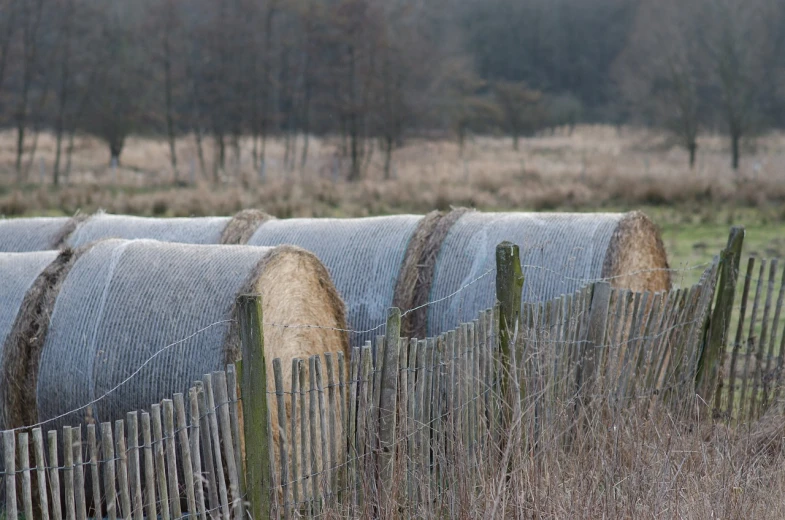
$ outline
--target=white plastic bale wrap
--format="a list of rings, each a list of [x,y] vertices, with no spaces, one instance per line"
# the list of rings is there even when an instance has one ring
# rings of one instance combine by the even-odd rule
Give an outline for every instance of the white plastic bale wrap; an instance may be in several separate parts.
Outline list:
[[[524,302],[545,301],[576,290],[590,281],[600,278],[611,237],[625,214],[493,213],[470,212],[461,217],[451,229],[442,245],[436,264],[430,300],[438,300],[447,297],[495,267],[495,247],[504,240],[519,245],[525,279],[522,298]],[[495,275],[491,273],[454,296],[428,307],[428,336],[435,336],[454,328],[460,323],[475,319],[478,312],[495,304]]]
[[[37,218],[0,219],[0,252],[28,252],[54,250],[59,244],[54,243],[60,239],[62,231],[70,221],[70,217],[40,217]]]
[[[315,254],[327,268],[338,291],[346,304],[349,327],[356,331],[367,331],[385,323],[387,310],[393,303],[395,287],[409,243],[422,216],[399,215],[356,219],[294,219],[269,221],[260,226],[249,241],[249,245],[270,246],[289,244],[299,246]],[[349,335],[352,346],[360,345],[385,331],[382,327],[373,331]]]
[[[41,357],[37,389],[38,420],[47,420],[82,406],[107,393],[150,359],[134,378],[94,405],[93,417],[98,423],[123,418],[126,412],[146,407],[176,392],[186,392],[193,381],[209,371],[222,369],[225,358],[224,350],[232,307],[238,294],[270,249],[239,246],[210,246],[164,243],[147,240],[108,240],[97,244],[79,258],[64,281],[53,310],[50,326]],[[79,424],[86,412],[80,411],[52,424]],[[158,352],[175,342],[180,342],[154,356]]]
[[[67,240],[67,244],[72,247],[78,247],[100,239],[114,238],[127,239],[152,239],[169,242],[196,244],[220,244],[221,235],[224,229],[231,219],[230,217],[172,218],[154,218],[101,214],[96,214],[82,222]]]
[[[55,251],[40,251],[42,252],[18,253],[6,253],[0,254],[0,302],[0,349],[0,375],[5,372],[4,368],[6,361],[4,345],[13,328],[19,310],[28,291],[41,273],[59,254]],[[0,412],[0,431],[3,427],[2,420],[4,414]],[[0,388],[1,394],[4,388]]]

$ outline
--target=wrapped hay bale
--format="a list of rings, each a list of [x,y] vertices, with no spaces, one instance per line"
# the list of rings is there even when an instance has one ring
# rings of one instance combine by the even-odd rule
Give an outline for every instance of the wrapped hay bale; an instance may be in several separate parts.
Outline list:
[[[411,308],[414,282],[417,278],[417,264],[426,241],[439,219],[438,212],[426,216],[402,215],[352,219],[293,219],[268,221],[259,227],[247,243],[258,246],[273,246],[281,244],[294,244],[315,253],[330,272],[337,288],[346,303],[349,326],[356,332],[351,335],[351,343],[358,346],[384,332],[387,309],[394,304],[404,310]]]
[[[61,246],[64,239],[73,231],[80,221],[79,217],[40,217],[36,218],[0,219],[0,252],[25,252],[55,250]]]
[[[24,306],[26,296],[36,280],[58,256],[57,251],[46,251],[42,252],[18,253],[0,253],[0,278],[3,282],[0,286],[0,374],[5,374],[7,363],[13,360],[6,360],[5,345]],[[0,431],[6,427],[5,407],[0,407]],[[0,384],[0,396],[2,396],[8,388],[8,384]],[[9,365],[9,370],[16,368]]]
[[[72,232],[65,242],[73,248],[102,239],[112,238],[129,239],[153,239],[161,241],[194,244],[244,244],[260,224],[270,218],[267,214],[256,210],[244,210],[232,217],[164,218],[154,218],[98,213],[85,220]]]
[[[498,244],[506,240],[519,245],[524,276],[523,302],[545,301],[574,291],[586,284],[601,279],[608,279],[613,286],[640,291],[664,291],[670,289],[670,275],[665,251],[658,228],[641,212],[621,214],[596,213],[582,214],[554,213],[491,213],[465,212],[455,221],[441,244],[433,270],[432,283],[418,290],[428,295],[428,301],[442,300],[423,309],[427,316],[427,328],[414,332],[434,336],[451,329],[460,323],[474,319],[479,311],[493,305],[495,301],[495,279],[492,271],[495,267],[495,249]]]
[[[312,254],[295,247],[263,248],[240,246],[207,246],[166,243],[148,240],[107,240],[96,243],[80,255],[62,282],[54,304],[38,312],[51,317],[39,358],[30,359],[33,377],[13,382],[10,398],[22,404],[9,409],[11,427],[65,416],[47,424],[47,428],[90,421],[102,422],[124,418],[128,411],[144,408],[177,392],[186,392],[194,380],[239,358],[239,341],[234,304],[238,295],[251,292],[263,295],[265,323],[287,324],[291,327],[264,326],[265,351],[272,389],[272,358],[281,357],[285,376],[291,379],[291,358],[341,350],[349,357],[346,334],[334,329],[345,329],[344,308],[323,266]],[[98,399],[91,409],[68,413]],[[25,409],[34,411],[34,417],[24,416]],[[11,356],[24,357],[24,352],[10,352]],[[301,327],[297,325],[318,325],[326,328]]]

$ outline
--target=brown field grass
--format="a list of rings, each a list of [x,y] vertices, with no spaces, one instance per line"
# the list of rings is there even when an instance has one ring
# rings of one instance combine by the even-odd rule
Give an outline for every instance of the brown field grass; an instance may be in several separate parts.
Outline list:
[[[6,130],[0,136],[0,215],[89,212],[98,209],[121,213],[180,216],[232,213],[243,208],[256,207],[280,217],[301,216],[355,216],[407,212],[422,212],[451,206],[471,206],[485,210],[559,210],[626,209],[647,206],[703,207],[708,211],[719,206],[766,208],[779,221],[784,215],[779,207],[785,199],[785,135],[774,134],[758,138],[754,149],[748,148],[738,173],[730,168],[726,140],[715,135],[701,140],[696,170],[689,170],[685,151],[669,145],[665,136],[643,130],[602,126],[580,126],[571,135],[563,131],[522,141],[519,152],[512,149],[510,138],[478,137],[469,140],[462,155],[455,141],[413,139],[394,153],[394,180],[383,180],[383,156],[376,148],[365,160],[364,180],[350,184],[343,180],[349,164],[338,155],[339,140],[311,138],[306,168],[285,168],[285,147],[283,139],[268,141],[264,181],[252,165],[252,140],[241,140],[238,157],[230,146],[227,151],[226,169],[215,183],[212,174],[212,144],[205,142],[207,173],[200,170],[193,137],[184,137],[177,142],[180,168],[179,178],[190,186],[173,187],[174,178],[165,141],[134,137],[128,140],[120,166],[114,173],[108,165],[108,151],[100,141],[89,137],[77,137],[71,173],[65,186],[55,191],[51,185],[51,171],[54,158],[54,138],[48,134],[40,134],[23,190],[14,188],[14,134]],[[303,136],[297,136],[297,156],[301,151]]]

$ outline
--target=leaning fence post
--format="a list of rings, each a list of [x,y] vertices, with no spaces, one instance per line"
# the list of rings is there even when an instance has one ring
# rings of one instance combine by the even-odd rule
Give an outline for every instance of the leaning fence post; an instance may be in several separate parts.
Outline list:
[[[501,357],[501,396],[504,400],[508,394],[511,365],[510,360],[511,352],[514,348],[513,342],[520,316],[522,293],[524,278],[521,266],[519,246],[506,241],[498,245],[496,249],[496,297],[500,304],[499,321],[499,333]],[[512,406],[507,406],[503,416],[503,428],[511,424],[511,414]]]
[[[241,395],[243,408],[246,467],[246,486],[251,518],[269,518],[272,514],[271,504],[272,480],[268,440],[269,436],[266,368],[264,352],[262,302],[260,295],[242,295],[238,299],[240,337],[242,349],[242,378]]]
[[[704,347],[699,359],[696,376],[696,387],[699,394],[706,402],[710,402],[718,376],[719,368],[729,329],[739,271],[741,254],[745,232],[743,227],[735,226],[731,228],[727,246],[722,252],[720,258],[720,274],[717,299],[705,335]]]
[[[385,339],[385,345],[382,363],[379,426],[379,444],[378,467],[380,482],[385,498],[389,498],[393,488],[393,482],[394,439],[396,423],[397,394],[399,366],[399,350],[401,323],[401,310],[394,307],[388,310]]]

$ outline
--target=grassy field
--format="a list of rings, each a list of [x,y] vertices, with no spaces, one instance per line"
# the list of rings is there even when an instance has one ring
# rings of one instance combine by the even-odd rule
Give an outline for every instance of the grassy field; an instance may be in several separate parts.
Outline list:
[[[393,179],[383,179],[383,157],[372,142],[366,143],[363,181],[350,183],[343,180],[349,164],[341,156],[339,139],[310,137],[305,165],[300,162],[304,139],[301,135],[289,141],[290,156],[299,160],[287,165],[286,140],[274,138],[265,145],[265,166],[254,165],[251,139],[240,140],[237,149],[230,148],[225,169],[213,171],[213,147],[208,139],[205,144],[205,171],[201,171],[194,139],[188,135],[177,141],[179,187],[173,187],[175,176],[169,162],[168,148],[163,140],[137,137],[129,138],[118,169],[109,168],[107,148],[97,139],[77,136],[67,185],[56,188],[51,185],[51,171],[54,160],[54,138],[46,133],[39,135],[34,151],[29,142],[26,175],[21,187],[15,184],[14,159],[15,134],[0,132],[0,215],[72,214],[104,209],[110,212],[162,216],[225,215],[253,206],[279,217],[361,216],[402,213],[419,213],[456,206],[468,206],[487,211],[623,211],[642,209],[660,225],[673,269],[684,269],[706,263],[724,246],[730,225],[744,225],[747,229],[745,253],[764,257],[785,256],[785,135],[775,134],[759,138],[753,148],[748,142],[739,172],[730,170],[726,139],[714,135],[701,139],[696,169],[689,170],[685,152],[669,143],[666,136],[638,129],[583,125],[570,134],[565,130],[521,141],[520,150],[514,150],[510,138],[471,137],[462,152],[454,141],[411,139],[393,155]],[[697,280],[701,269],[689,269],[675,273],[675,282],[684,286]]]

